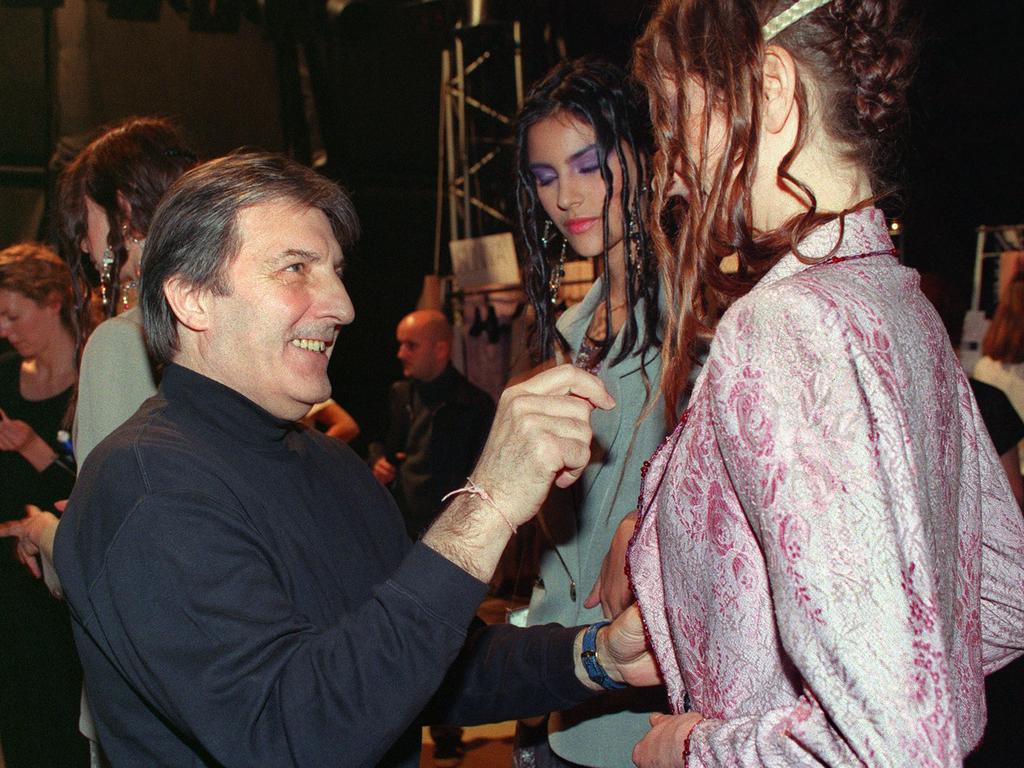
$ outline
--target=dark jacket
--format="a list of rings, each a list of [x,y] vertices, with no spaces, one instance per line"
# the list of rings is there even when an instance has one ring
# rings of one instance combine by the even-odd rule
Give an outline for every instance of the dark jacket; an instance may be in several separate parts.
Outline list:
[[[489,395],[470,382],[450,365],[441,375],[429,383],[411,379],[396,382],[390,387],[388,430],[383,441],[370,445],[369,458],[371,466],[382,455],[397,466],[397,476],[391,487],[411,538],[418,538],[440,512],[442,497],[448,492],[464,485],[481,452],[492,423],[495,407]],[[406,454],[404,461],[396,462],[395,455],[400,452]]]

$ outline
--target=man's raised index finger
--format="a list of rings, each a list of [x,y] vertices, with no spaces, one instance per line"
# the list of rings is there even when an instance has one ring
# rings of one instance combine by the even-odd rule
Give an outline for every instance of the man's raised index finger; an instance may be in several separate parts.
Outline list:
[[[539,394],[564,394],[576,396],[589,402],[592,406],[607,410],[615,407],[615,401],[608,393],[600,379],[589,373],[569,364],[563,364],[551,369],[544,371],[526,382],[531,390]]]

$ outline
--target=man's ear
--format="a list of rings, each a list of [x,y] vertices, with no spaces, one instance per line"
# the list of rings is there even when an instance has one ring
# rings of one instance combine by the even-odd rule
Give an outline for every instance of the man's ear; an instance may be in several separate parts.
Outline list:
[[[435,343],[435,356],[439,363],[443,361],[447,362],[451,356],[451,351],[452,343],[446,340],[440,340]]]
[[[206,330],[209,325],[209,291],[189,283],[179,276],[175,276],[168,279],[164,284],[163,289],[164,295],[172,311],[179,322],[191,330],[198,332]]]
[[[795,116],[797,107],[796,96],[796,65],[789,52],[778,46],[769,46],[766,51],[763,68],[763,124],[766,131],[773,134],[781,133],[790,118]]]

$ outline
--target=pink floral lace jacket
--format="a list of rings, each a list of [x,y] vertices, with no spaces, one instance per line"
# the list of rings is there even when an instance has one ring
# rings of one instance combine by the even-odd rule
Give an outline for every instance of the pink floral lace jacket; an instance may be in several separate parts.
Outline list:
[[[829,261],[809,267],[790,253],[724,315],[682,421],[647,466],[641,499],[641,519],[628,556],[633,583],[674,711],[683,712],[685,695],[706,718],[692,732],[686,766],[957,766],[982,737],[985,720],[983,677],[1024,652],[1024,524],[941,322],[918,288],[918,275],[893,259],[883,214],[870,208],[847,216],[841,246]],[[826,256],[839,238],[838,221],[815,230],[799,247],[804,256]]]

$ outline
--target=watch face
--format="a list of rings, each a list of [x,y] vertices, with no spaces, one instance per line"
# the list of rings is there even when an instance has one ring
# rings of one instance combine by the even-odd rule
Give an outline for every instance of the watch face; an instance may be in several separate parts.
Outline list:
[[[524,606],[519,608],[506,610],[506,623],[518,627],[527,627],[529,606]]]

